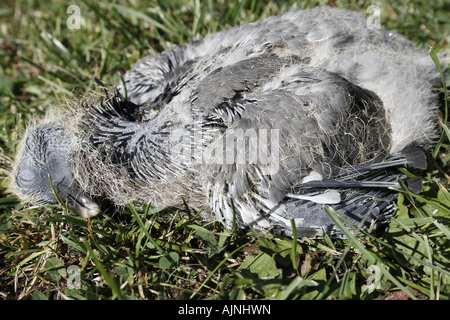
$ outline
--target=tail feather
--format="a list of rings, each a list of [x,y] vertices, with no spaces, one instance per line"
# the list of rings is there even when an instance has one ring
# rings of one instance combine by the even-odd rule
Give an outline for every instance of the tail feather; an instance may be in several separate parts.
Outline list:
[[[328,206],[340,214],[342,217],[355,226],[363,228],[367,228],[371,227],[378,229],[389,218],[393,211],[392,204],[397,196],[397,192],[389,189],[374,189],[369,191],[365,190],[346,189],[340,192],[344,199],[338,204],[329,204]],[[307,200],[293,199],[289,199],[284,203],[286,210],[286,214],[285,219],[295,219],[295,221],[302,221],[301,225],[297,225],[297,233],[299,237],[310,237],[322,233],[326,233],[332,236],[341,237],[343,234],[325,212],[323,204],[315,203]],[[292,236],[292,230],[283,226],[274,226],[274,233],[282,234],[286,236]],[[344,224],[349,227],[347,223]]]
[[[327,205],[338,213],[351,224],[362,229],[372,228],[379,229],[394,211],[393,205],[398,193],[396,189],[400,189],[399,179],[405,182],[409,189],[414,192],[420,191],[422,186],[422,178],[409,178],[388,172],[383,170],[359,172],[358,180],[346,181],[341,176],[342,180],[326,181],[308,181],[294,192],[299,196],[291,197],[284,202],[285,209],[283,218],[287,220],[293,219],[300,222],[297,226],[297,234],[301,237],[310,237],[322,233],[337,237],[342,237],[343,233],[334,223],[324,210],[324,205]],[[322,193],[329,188],[340,193],[341,201],[337,203],[319,203],[308,200],[308,195]],[[292,231],[290,227],[275,226],[274,232],[288,236],[292,236]],[[343,223],[349,228],[349,223]],[[350,175],[354,175],[354,171]]]

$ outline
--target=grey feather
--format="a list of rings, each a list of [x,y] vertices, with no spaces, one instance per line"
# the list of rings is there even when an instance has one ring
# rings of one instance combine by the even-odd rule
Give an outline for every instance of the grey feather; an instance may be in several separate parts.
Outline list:
[[[363,16],[353,12],[325,7],[311,10],[293,11],[281,16],[208,35],[204,40],[141,59],[124,76],[126,89],[119,83],[102,97],[89,97],[67,117],[74,125],[57,131],[55,121],[31,128],[24,139],[29,146],[18,154],[12,189],[23,199],[51,203],[55,200],[41,193],[43,172],[57,176],[61,175],[88,197],[106,196],[120,207],[133,200],[168,206],[183,206],[183,196],[194,209],[204,208],[204,219],[216,218],[229,227],[236,221],[239,229],[292,235],[290,220],[294,219],[300,236],[313,236],[319,232],[339,233],[322,208],[326,203],[353,223],[366,227],[374,220],[385,221],[391,212],[391,205],[400,176],[395,168],[403,166],[425,169],[426,162],[422,149],[428,149],[436,137],[436,98],[432,89],[439,74],[428,54],[400,35],[384,30],[369,29]],[[41,149],[64,162],[68,167],[49,168],[32,163]],[[61,147],[51,148],[47,141],[32,140],[34,136],[52,123],[61,139],[52,139]],[[22,172],[31,169],[37,171],[28,187],[20,183]],[[414,190],[421,189],[414,180]]]

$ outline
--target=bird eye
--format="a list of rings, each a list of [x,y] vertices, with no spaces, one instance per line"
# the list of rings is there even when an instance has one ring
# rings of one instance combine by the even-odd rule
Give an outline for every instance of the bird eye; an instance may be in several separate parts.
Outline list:
[[[17,176],[17,182],[20,187],[21,185],[21,183],[27,184],[34,181],[35,176],[34,171],[29,169],[22,169],[24,170],[20,170]]]

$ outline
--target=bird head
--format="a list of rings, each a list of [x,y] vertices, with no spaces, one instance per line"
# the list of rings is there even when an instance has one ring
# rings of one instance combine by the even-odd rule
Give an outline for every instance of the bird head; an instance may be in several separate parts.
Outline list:
[[[19,198],[36,205],[49,204],[57,204],[57,199],[55,193],[59,196],[62,201],[67,204],[67,207],[84,218],[92,217],[98,214],[100,210],[97,204],[79,188],[72,174],[70,156],[70,151],[73,146],[74,138],[74,134],[54,123],[48,123],[37,127],[28,131],[24,140],[23,150],[19,155],[16,168],[13,173],[13,189]]]

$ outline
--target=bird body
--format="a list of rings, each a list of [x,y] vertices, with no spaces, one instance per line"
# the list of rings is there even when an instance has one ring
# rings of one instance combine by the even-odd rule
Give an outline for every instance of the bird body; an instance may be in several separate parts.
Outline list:
[[[81,215],[91,216],[96,208],[87,200],[104,196],[120,206],[135,200],[166,206],[181,207],[184,200],[195,209],[205,208],[205,216],[223,221],[229,228],[235,222],[240,229],[264,232],[270,230],[290,235],[293,221],[301,236],[313,236],[319,232],[339,232],[322,209],[328,204],[351,221],[369,223],[373,219],[383,220],[395,195],[390,188],[399,186],[394,168],[405,165],[423,169],[426,165],[421,148],[428,148],[435,138],[436,102],[432,88],[438,74],[431,58],[403,36],[383,30],[368,28],[364,17],[354,12],[324,7],[310,10],[292,11],[280,16],[208,35],[201,40],[138,61],[113,90],[106,89],[105,98],[91,97],[68,115],[75,125],[61,129],[53,120],[32,127],[25,136],[23,149],[18,155],[13,176],[13,190],[22,198],[39,198],[51,203],[51,195],[42,196],[48,185],[36,187],[32,184],[50,174],[57,184],[66,185],[68,179],[92,208]],[[37,135],[46,137],[55,143],[39,143],[39,147],[57,159],[66,159],[57,167],[35,163],[36,153],[33,149]],[[59,177],[60,169],[68,173]]]

